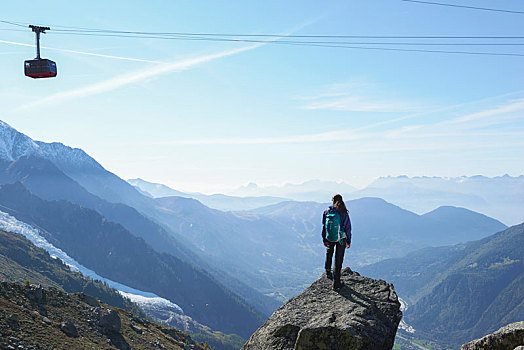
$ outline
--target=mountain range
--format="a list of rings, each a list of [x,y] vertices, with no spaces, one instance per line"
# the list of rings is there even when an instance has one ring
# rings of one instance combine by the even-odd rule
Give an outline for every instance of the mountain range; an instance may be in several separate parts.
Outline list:
[[[292,184],[290,183],[279,186],[259,186],[254,183],[250,183],[246,186],[242,186],[228,193],[235,196],[273,196],[286,198],[297,201],[311,201],[324,202],[330,200],[334,193],[339,193],[344,196],[355,191],[356,188],[343,182],[327,181],[315,180],[311,180],[300,184]]]
[[[193,199],[170,196],[155,199],[160,206],[177,215],[162,220],[175,230],[181,226],[178,217],[185,217],[185,228],[193,233],[187,237],[203,256],[226,266],[237,274],[243,274],[250,284],[266,294],[278,293],[285,299],[297,292],[319,273],[323,253],[319,235],[321,228],[321,212],[328,207],[326,203],[286,201],[248,211],[225,213],[207,208]],[[438,208],[423,215],[418,215],[376,198],[363,198],[348,202],[355,232],[353,244],[355,252],[350,255],[350,263],[358,266],[375,262],[388,257],[399,257],[412,250],[430,245],[434,246],[457,243],[480,238],[505,228],[502,223],[466,209],[448,206]],[[144,191],[162,187],[163,194],[170,194],[168,187],[133,179],[134,184]],[[242,253],[231,257],[231,245],[239,246]],[[309,279],[297,279],[296,276],[304,276],[304,271]],[[258,268],[258,277],[249,273]],[[257,240],[265,232],[265,240]]]
[[[409,305],[404,312],[404,321],[416,329],[412,336],[425,338],[445,345],[450,348],[457,348],[463,343],[481,337],[498,329],[504,325],[524,319],[524,223],[479,240],[457,245],[425,249],[413,252],[402,258],[390,259],[359,268],[361,272],[376,278],[386,279],[394,284],[398,295]]]
[[[230,196],[222,194],[216,194],[208,195],[200,193],[186,193],[175,190],[163,184],[153,183],[138,178],[136,179],[129,179],[128,182],[136,188],[143,194],[155,198],[168,197],[172,196],[196,199],[206,206],[210,208],[226,211],[251,210],[256,208],[273,204],[288,200],[287,198],[264,196],[241,197],[237,196]]]
[[[380,177],[364,188],[359,190],[343,182],[337,182],[313,180],[298,184],[287,184],[280,186],[262,186],[252,183],[229,192],[230,197],[223,194],[205,195],[198,193],[184,193],[170,188],[164,185],[152,183],[139,179],[129,180],[132,184],[145,193],[153,197],[178,196],[197,199],[207,206],[218,210],[249,210],[268,205],[276,204],[284,200],[303,201],[328,202],[333,194],[341,193],[345,199],[357,199],[365,197],[376,197],[381,198],[402,208],[421,214],[429,212],[441,206],[454,206],[467,208],[500,220],[506,224],[512,225],[524,222],[524,176],[513,177],[508,175],[493,177],[478,176],[444,177],[409,177],[405,176],[391,177]]]
[[[145,197],[131,185],[106,170],[82,151],[56,143],[51,144],[37,143],[21,133],[16,139],[27,146],[18,146],[11,141],[12,147],[5,153],[9,155],[0,165],[0,183],[22,182],[33,194],[45,200],[65,200],[95,210],[109,220],[120,224],[133,235],[141,238],[156,251],[171,254],[183,261],[205,268],[209,273],[260,311],[268,315],[278,306],[278,302],[263,295],[277,297],[281,302],[300,291],[318,276],[323,258],[323,247],[320,240],[321,214],[328,204],[288,201],[248,211],[226,212],[211,209],[194,199],[174,196],[158,198]],[[418,215],[376,198],[364,198],[349,203],[354,229],[353,250],[349,256],[349,263],[359,265],[375,262],[385,258],[401,256],[411,250],[430,245],[451,244],[482,237],[504,228],[501,222],[473,213],[468,222],[475,221],[475,214],[483,225],[465,230],[455,228],[460,221],[455,217],[451,220],[441,214],[443,222],[436,223],[436,219]],[[321,182],[312,182],[307,189],[311,190],[326,185]],[[297,186],[289,185],[290,191],[297,191]],[[27,151],[14,153],[13,149],[22,149]],[[6,133],[16,135],[10,128]],[[462,211],[451,207],[448,211]]]
[[[278,202],[265,206],[239,211],[226,211],[209,208],[196,199],[183,196],[155,197],[142,188],[138,189],[107,170],[83,151],[57,143],[46,143],[34,141],[3,123],[0,127],[0,198],[1,209],[21,220],[41,229],[48,240],[84,265],[102,276],[143,291],[153,292],[179,305],[198,322],[215,329],[247,336],[283,301],[301,291],[317,277],[322,267],[324,250],[320,237],[322,211],[327,208],[327,203],[290,201],[280,201],[285,196],[269,198]],[[400,257],[419,248],[458,243],[482,238],[506,228],[502,222],[464,208],[443,206],[421,216],[379,198],[360,198],[347,201],[353,225],[353,243],[346,260],[352,266],[362,266],[387,258]],[[286,193],[294,193],[299,198],[307,198],[325,186],[325,191],[314,198],[329,198],[333,192],[355,191],[351,188],[313,181],[304,187],[292,185],[286,187]],[[244,209],[250,208],[246,203],[237,205]]]
[[[444,205],[464,207],[498,219],[508,225],[515,225],[524,221],[524,176],[513,177],[508,175],[493,177],[487,177],[478,175],[469,177],[465,176],[448,178],[436,177],[410,177],[404,176],[379,178],[363,189],[350,194],[350,198],[358,198],[368,196],[374,196],[382,198],[403,208],[419,213],[424,213]]]
[[[51,144],[38,143],[13,129],[3,122],[0,126],[0,153],[5,158],[0,160],[0,183],[15,183],[22,180],[24,186],[15,186],[18,191],[25,194],[22,187],[27,187],[31,192],[29,198],[49,200],[65,200],[59,204],[66,208],[72,208],[67,205],[76,204],[69,212],[71,225],[77,224],[86,218],[77,215],[85,212],[86,208],[93,209],[86,217],[100,214],[99,220],[112,221],[121,225],[119,231],[127,231],[129,238],[140,237],[152,246],[141,248],[157,254],[166,252],[172,269],[186,269],[190,275],[203,278],[216,286],[208,290],[204,289],[194,294],[189,293],[191,287],[183,288],[190,298],[207,293],[209,298],[214,298],[218,295],[229,295],[230,300],[241,308],[246,307],[251,310],[239,297],[228,291],[218,282],[201,270],[206,267],[182,242],[178,241],[160,225],[134,208],[124,204],[107,201],[90,192],[58,168],[57,164],[92,187],[98,183],[103,188],[97,192],[104,193],[108,199],[118,200],[125,194],[128,202],[134,202],[146,206],[149,199],[140,194],[129,184],[103,169],[99,164],[80,150],[71,148],[57,143]],[[215,314],[206,313],[202,310],[204,315],[217,318],[214,329],[222,330],[227,332],[248,335],[264,317],[259,311],[249,311],[228,315],[234,318],[240,314],[255,318],[253,322],[244,320],[223,322],[223,318],[219,313]],[[214,274],[220,276],[238,293],[244,293],[250,298],[251,303],[262,309],[273,310],[278,303],[260,294],[222,271],[218,272],[214,270]],[[49,224],[59,224],[59,219],[63,219],[64,215],[43,216],[46,211],[47,204],[41,206],[39,214],[42,220],[47,220]],[[29,206],[22,206],[14,216],[28,215]],[[122,275],[114,279],[129,278],[129,271],[120,271]],[[107,241],[88,242],[106,247]],[[216,295],[211,294],[213,289],[224,291]],[[93,269],[102,275],[98,267]],[[85,227],[83,232],[94,228]],[[136,247],[145,245],[143,241]],[[89,241],[89,235],[83,238]],[[8,199],[17,199],[13,197],[7,196]],[[182,263],[188,260],[192,263]],[[223,329],[224,324],[229,329]],[[163,260],[161,265],[167,264]],[[128,269],[133,266],[124,266]],[[170,299],[175,303],[179,301]]]

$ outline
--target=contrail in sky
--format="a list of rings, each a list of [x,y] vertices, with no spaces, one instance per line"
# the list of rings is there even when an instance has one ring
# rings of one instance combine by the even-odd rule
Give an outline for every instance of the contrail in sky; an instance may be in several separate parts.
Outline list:
[[[129,84],[134,83],[157,76],[174,72],[187,70],[197,65],[253,49],[263,45],[257,44],[249,46],[196,57],[157,65],[131,73],[124,74],[96,83],[76,89],[57,93],[51,95],[24,106],[15,109],[15,111],[26,110],[39,105],[51,103],[55,103],[61,101],[100,93],[116,89]]]

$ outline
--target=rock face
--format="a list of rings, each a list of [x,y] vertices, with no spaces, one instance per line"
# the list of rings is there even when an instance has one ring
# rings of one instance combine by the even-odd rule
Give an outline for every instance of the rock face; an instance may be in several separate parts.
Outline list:
[[[524,345],[524,321],[509,324],[501,328],[495,332],[484,337],[465,344],[461,346],[461,350],[497,350],[516,349]]]
[[[335,292],[332,288],[332,281],[324,274],[305,291],[291,299],[274,313],[250,338],[242,349],[246,350],[257,349],[328,349],[332,350],[341,349],[367,349],[371,350],[392,349],[397,328],[402,316],[400,309],[400,303],[392,285],[380,280],[375,280],[361,276],[346,267],[342,272],[341,280],[345,286]]]

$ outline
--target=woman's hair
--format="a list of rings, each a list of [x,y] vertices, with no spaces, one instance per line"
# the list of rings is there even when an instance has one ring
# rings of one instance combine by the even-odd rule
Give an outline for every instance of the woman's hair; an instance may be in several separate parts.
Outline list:
[[[347,209],[345,204],[340,194],[335,194],[332,198],[333,204],[334,206],[340,213],[345,215],[347,213]]]

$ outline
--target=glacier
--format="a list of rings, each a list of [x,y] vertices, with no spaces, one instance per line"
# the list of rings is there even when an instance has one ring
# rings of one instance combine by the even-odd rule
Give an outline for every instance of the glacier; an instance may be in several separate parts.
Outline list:
[[[81,273],[85,276],[91,277],[91,279],[105,282],[111,287],[116,289],[121,294],[140,306],[155,306],[158,308],[164,308],[184,315],[184,313],[181,307],[174,303],[153,293],[141,291],[103,277],[92,270],[87,268],[68,255],[63,251],[50,243],[43,237],[39,230],[27,224],[4,212],[0,211],[0,229],[9,232],[21,234],[37,246],[47,251],[51,257],[60,259],[70,268]]]

